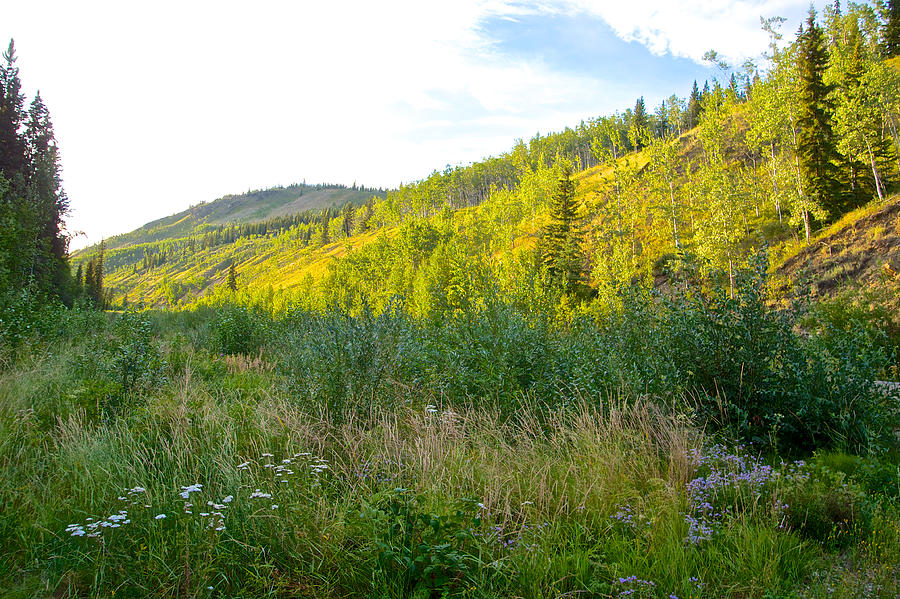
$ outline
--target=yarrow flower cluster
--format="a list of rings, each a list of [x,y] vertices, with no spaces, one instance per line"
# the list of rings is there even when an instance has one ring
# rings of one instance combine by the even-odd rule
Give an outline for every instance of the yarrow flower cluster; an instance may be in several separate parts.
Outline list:
[[[314,478],[314,485],[320,484],[320,477],[329,470],[329,465],[324,458],[314,456],[308,452],[297,452],[292,457],[283,459],[277,464],[267,460],[263,467],[272,471],[274,480],[279,483],[286,483],[288,477],[296,473],[291,467],[298,460],[306,463],[298,464]],[[98,537],[104,529],[120,528],[131,523],[127,510],[122,509],[117,513],[98,520],[89,517],[84,524],[78,523],[69,524],[64,530],[72,537]],[[205,519],[206,526],[216,531],[223,531],[227,528],[225,512],[236,497],[230,494],[217,501],[208,499],[205,508],[197,513],[197,517]],[[193,517],[195,505],[192,500],[193,495],[203,496],[203,483],[194,483],[179,487],[178,494],[183,501],[183,513]],[[145,495],[146,489],[140,486],[125,489],[123,494],[118,496],[118,500],[126,501],[135,506]],[[260,499],[273,499],[273,493],[257,489],[248,495],[249,500]],[[156,522],[164,521],[171,513],[161,512],[154,515],[146,516]],[[251,461],[244,461],[236,467],[240,470],[249,470],[252,466]],[[270,503],[269,510],[279,509],[279,503]],[[273,453],[262,453],[261,458],[274,458]],[[142,502],[145,508],[152,508],[151,504]]]
[[[105,518],[98,520],[94,520],[94,518],[87,518],[85,524],[74,523],[67,526],[65,531],[74,537],[83,537],[94,538],[99,537],[104,529],[111,529],[118,528],[132,523],[126,510],[120,510],[118,513],[110,515]]]
[[[180,496],[184,499],[189,499],[190,493],[201,492],[203,484],[196,483],[188,486],[182,486]]]

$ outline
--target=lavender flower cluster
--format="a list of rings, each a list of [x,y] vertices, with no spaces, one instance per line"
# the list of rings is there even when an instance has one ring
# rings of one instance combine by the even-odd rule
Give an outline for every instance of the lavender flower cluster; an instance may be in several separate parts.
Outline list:
[[[775,481],[786,476],[792,478],[809,476],[803,469],[805,465],[802,461],[791,464],[782,463],[779,469],[764,463],[761,457],[748,455],[746,446],[739,446],[731,450],[724,446],[717,444],[703,451],[694,450],[690,456],[695,469],[706,474],[697,476],[687,484],[688,508],[685,519],[689,527],[687,542],[696,545],[713,537],[719,524],[742,506],[737,505],[738,497],[754,502],[770,489]],[[776,512],[782,513],[788,506],[776,499],[774,505]]]
[[[402,458],[395,460],[385,456],[378,454],[370,460],[366,460],[360,463],[355,469],[351,475],[342,477],[347,482],[354,480],[384,484],[393,483],[400,479],[404,465]]]

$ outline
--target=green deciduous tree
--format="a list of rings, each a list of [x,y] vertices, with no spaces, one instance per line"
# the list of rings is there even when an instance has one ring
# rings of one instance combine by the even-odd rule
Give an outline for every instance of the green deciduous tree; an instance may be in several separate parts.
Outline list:
[[[888,148],[887,141],[881,134],[885,116],[879,101],[878,89],[884,86],[898,83],[895,77],[892,82],[884,67],[874,68],[870,71],[856,75],[854,84],[849,87],[839,100],[835,116],[836,131],[839,135],[839,150],[851,161],[869,165],[872,173],[875,191],[880,199],[884,198],[885,187],[880,174],[878,164],[886,156]]]
[[[666,214],[671,226],[672,240],[674,247],[680,249],[681,245],[679,234],[680,203],[678,197],[677,182],[680,160],[678,153],[679,146],[677,138],[673,135],[667,135],[650,141],[648,148],[649,156],[649,177],[651,190],[662,210]]]

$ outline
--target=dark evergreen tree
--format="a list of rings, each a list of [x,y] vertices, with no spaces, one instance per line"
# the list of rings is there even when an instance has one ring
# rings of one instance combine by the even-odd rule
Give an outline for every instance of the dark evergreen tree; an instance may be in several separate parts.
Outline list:
[[[692,129],[700,123],[700,89],[697,85],[697,80],[694,78],[694,86],[691,90],[691,95],[688,99],[687,111],[684,114],[687,123],[685,123],[688,129]]]
[[[38,93],[27,113],[24,109],[24,100],[16,60],[14,43],[11,39],[0,66],[0,200],[0,288],[26,288],[37,293],[57,296],[68,303],[72,298],[72,282],[67,260],[68,249],[63,220],[68,208],[68,201],[62,187],[58,152],[49,113]]]
[[[736,73],[732,73],[729,82],[728,93],[731,98],[735,100],[740,99],[740,93],[738,87],[737,78],[735,74]]]
[[[900,0],[887,0],[886,4],[887,20],[883,30],[882,39],[885,57],[890,58],[900,56]]]
[[[829,97],[831,89],[824,83],[823,76],[827,66],[828,57],[821,28],[817,25],[815,11],[811,6],[804,31],[801,27],[798,37],[798,53],[800,82],[798,130],[798,147],[804,194],[823,208],[834,218],[841,213],[843,203],[835,165],[837,155],[831,122],[832,106]]]
[[[643,97],[640,97],[636,102],[632,118],[632,126],[636,129],[639,134],[636,138],[637,140],[635,149],[640,150],[643,146],[643,140],[645,133],[649,128],[649,122]]]
[[[100,246],[98,253],[90,258],[85,269],[84,292],[85,297],[96,307],[104,310],[106,295],[103,288],[105,243],[102,240]]]
[[[11,39],[7,50],[3,55],[3,63],[0,67],[0,170],[14,187],[23,187],[26,176],[27,158],[26,144],[21,132],[26,116],[24,108],[25,97],[21,92],[21,84],[18,73],[18,69],[15,65],[16,60],[14,43]]]
[[[352,204],[346,203],[341,212],[342,218],[342,223],[341,225],[342,231],[345,237],[350,237],[352,233],[353,229],[354,210]]]
[[[234,262],[231,262],[229,268],[227,283],[228,288],[233,292],[237,290],[237,277],[236,268]]]
[[[74,293],[75,297],[79,297],[83,296],[84,292],[84,280],[83,263],[79,263],[77,267],[75,276],[74,281]]]
[[[94,268],[95,266],[95,260],[91,257],[87,262],[84,272],[83,291],[83,297],[92,303],[96,295]]]
[[[34,207],[38,237],[40,246],[35,256],[36,264],[34,269],[42,289],[53,291],[65,300],[69,300],[71,295],[71,278],[67,262],[68,240],[64,233],[63,217],[68,211],[68,200],[62,186],[58,152],[49,113],[38,92],[30,107],[25,135],[27,144],[30,174],[27,194]]]
[[[551,222],[545,227],[541,242],[541,258],[552,280],[562,284],[566,292],[576,292],[584,286],[585,260],[581,244],[580,217],[575,197],[575,183],[572,179],[572,170],[569,164],[564,164],[550,208]]]

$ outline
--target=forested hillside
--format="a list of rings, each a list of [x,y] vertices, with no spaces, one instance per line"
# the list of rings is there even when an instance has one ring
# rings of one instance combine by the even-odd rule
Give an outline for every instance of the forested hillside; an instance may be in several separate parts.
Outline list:
[[[779,256],[798,244],[808,244],[818,230],[865,203],[884,201],[900,177],[900,76],[897,59],[885,60],[878,32],[878,17],[871,7],[852,5],[843,12],[827,10],[821,26],[812,14],[795,42],[781,47],[778,19],[764,23],[772,42],[766,63],[729,74],[714,52],[708,57],[722,68],[722,79],[693,86],[686,99],[673,95],[654,110],[648,110],[642,98],[624,112],[586,120],[573,129],[517,142],[509,152],[471,165],[448,168],[368,203],[333,212],[305,213],[263,229],[195,227],[192,219],[172,217],[163,221],[182,237],[155,243],[135,232],[106,247],[106,281],[114,306],[133,301],[146,306],[185,305],[229,297],[225,277],[233,265],[241,301],[320,306],[337,304],[353,310],[365,304],[378,310],[399,298],[412,313],[425,315],[493,292],[515,294],[524,289],[548,289],[555,272],[545,242],[558,219],[553,207],[564,169],[574,171],[573,212],[555,244],[568,244],[567,285],[582,284],[585,299],[606,297],[617,288],[641,281],[665,286],[672,277],[689,278],[734,294],[734,273],[764,246]]]
[[[322,184],[308,185],[304,183],[252,191],[235,195],[228,195],[208,203],[201,203],[179,213],[151,222],[132,232],[115,236],[104,241],[105,247],[109,249],[144,243],[158,242],[186,237],[199,231],[224,230],[229,225],[237,225],[270,221],[278,222],[282,228],[297,223],[283,217],[290,217],[301,212],[339,208],[347,204],[356,206],[364,204],[371,199],[385,196],[385,191],[355,185],[351,187],[335,184]],[[75,253],[75,257],[98,251],[100,245],[94,245]],[[244,236],[248,230],[258,232],[266,229],[244,229]]]

